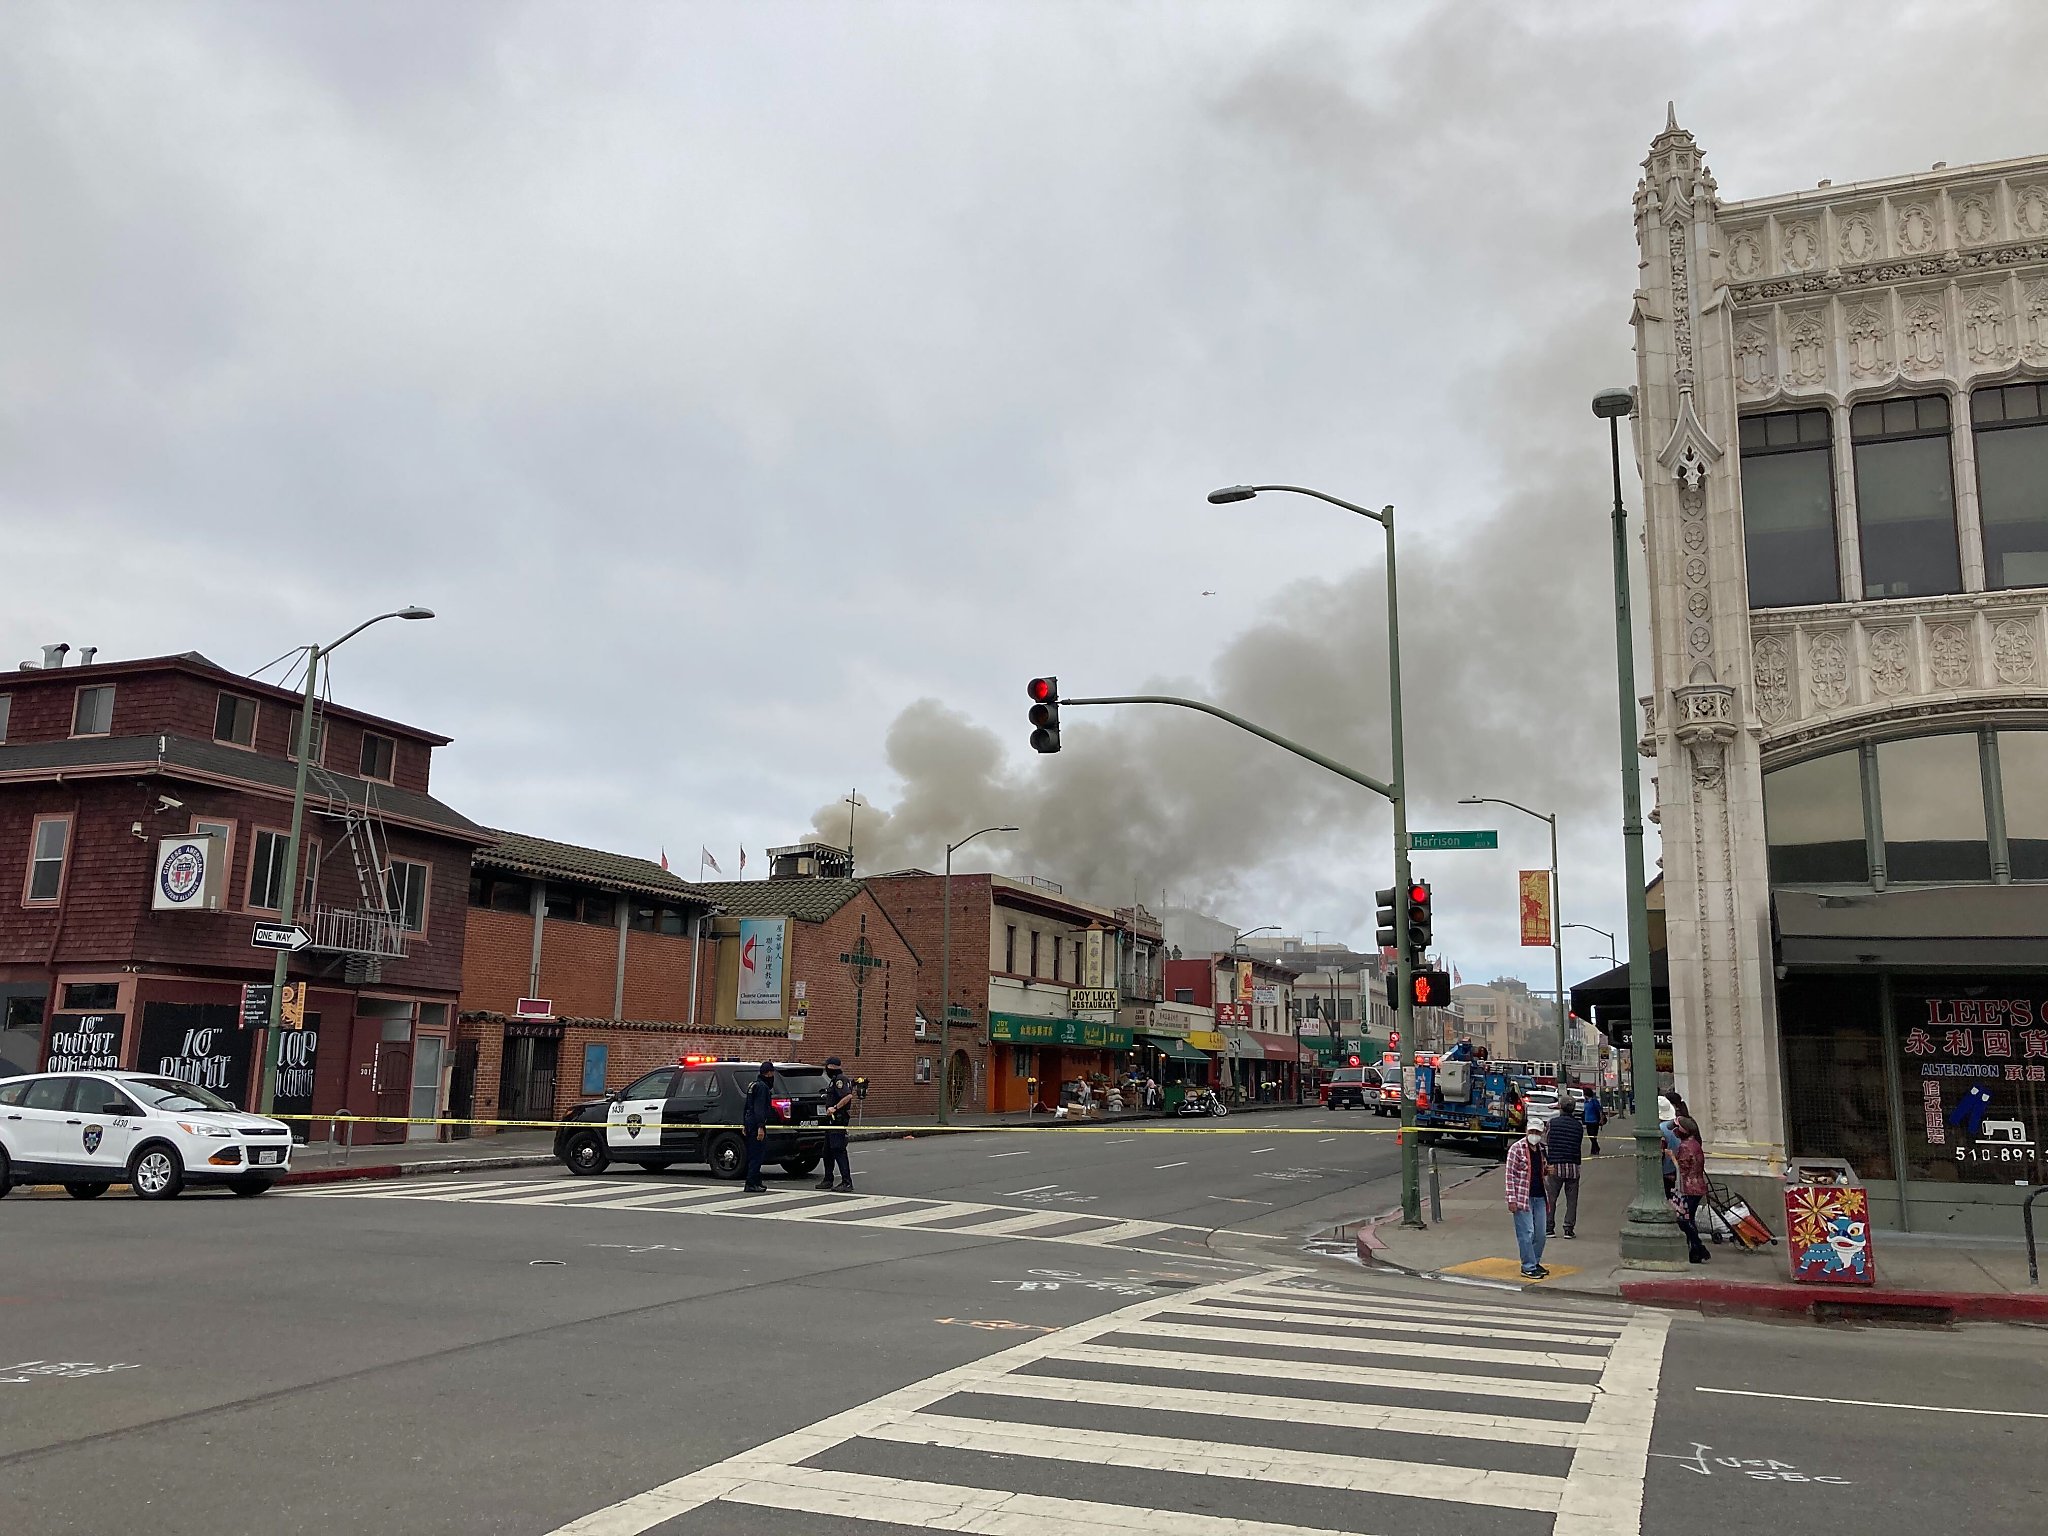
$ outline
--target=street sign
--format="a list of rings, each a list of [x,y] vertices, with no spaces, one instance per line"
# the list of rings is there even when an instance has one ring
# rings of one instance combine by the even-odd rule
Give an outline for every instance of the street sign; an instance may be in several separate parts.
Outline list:
[[[1409,838],[1411,851],[1476,850],[1492,850],[1498,848],[1498,832],[1493,830],[1467,830],[1469,831],[1411,832]]]
[[[241,1027],[245,1029],[268,1027],[272,990],[271,983],[246,984],[242,987],[241,1010]]]
[[[312,944],[312,936],[304,929],[296,925],[258,923],[254,925],[251,942],[253,947],[296,952]]]

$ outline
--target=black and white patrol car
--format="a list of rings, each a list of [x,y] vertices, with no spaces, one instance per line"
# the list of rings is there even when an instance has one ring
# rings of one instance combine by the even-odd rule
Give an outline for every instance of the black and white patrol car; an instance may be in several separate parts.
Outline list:
[[[685,1058],[681,1063],[656,1069],[622,1090],[580,1106],[563,1120],[555,1137],[554,1153],[574,1174],[595,1175],[617,1161],[659,1170],[683,1162],[705,1162],[717,1177],[733,1179],[745,1173],[746,1149],[740,1123],[748,1091],[759,1075],[759,1062]],[[820,1115],[830,1082],[822,1066],[780,1061],[775,1067],[765,1161],[796,1177],[813,1172],[824,1158],[826,1129]]]
[[[95,1198],[115,1184],[129,1184],[137,1198],[165,1200],[191,1185],[225,1185],[239,1195],[259,1195],[289,1169],[293,1141],[284,1122],[244,1112],[207,1090],[166,1076],[128,1072],[40,1073],[0,1080],[0,1195],[14,1184],[61,1183],[74,1198]]]

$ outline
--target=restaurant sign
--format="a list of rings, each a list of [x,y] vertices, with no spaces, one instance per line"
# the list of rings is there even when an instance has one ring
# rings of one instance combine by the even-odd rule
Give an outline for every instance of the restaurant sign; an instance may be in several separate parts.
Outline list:
[[[992,1012],[990,1019],[990,1040],[1001,1043],[1104,1049],[1131,1049],[1135,1042],[1135,1033],[1132,1029],[1107,1023],[1068,1018],[1047,1018]]]

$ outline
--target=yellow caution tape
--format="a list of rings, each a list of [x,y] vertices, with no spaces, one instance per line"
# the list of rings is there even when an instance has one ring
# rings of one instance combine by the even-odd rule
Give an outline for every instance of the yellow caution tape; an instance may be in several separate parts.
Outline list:
[[[775,1123],[768,1128],[782,1132],[840,1131],[913,1136],[1002,1132],[1066,1134],[1184,1134],[1270,1136],[1399,1135],[1404,1127],[1340,1126],[1287,1127],[1192,1124],[1078,1123],[1050,1120],[1016,1124],[914,1124],[900,1125],[861,1123],[840,1127],[815,1122]],[[334,1126],[421,1125],[508,1129],[560,1130],[569,1125],[603,1128],[608,1121],[517,1120],[429,1117],[363,1116],[342,1112],[322,1115],[273,1113],[267,1117],[281,1121]],[[1450,1137],[1517,1136],[1521,1131],[1416,1127],[1418,1133]],[[745,1131],[740,1123],[691,1122],[688,1128],[704,1131]],[[642,1122],[650,1128],[659,1123]]]

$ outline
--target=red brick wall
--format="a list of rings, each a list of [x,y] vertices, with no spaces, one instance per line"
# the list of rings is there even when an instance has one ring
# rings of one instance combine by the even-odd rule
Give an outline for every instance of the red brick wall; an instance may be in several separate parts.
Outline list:
[[[968,1051],[974,1074],[962,1107],[979,1110],[999,1106],[990,1096],[990,1052],[986,1042],[992,915],[992,882],[984,875],[955,875],[952,882],[950,1003],[971,1010],[973,1027],[957,1023],[951,1032],[951,1049]],[[942,1017],[940,996],[944,929],[944,879],[938,876],[908,876],[870,881],[868,889],[895,921],[920,957],[920,1002],[934,1027],[930,1050],[936,1052],[937,1021]]]
[[[805,1061],[819,1062],[836,1053],[849,1076],[870,1080],[864,1112],[870,1118],[899,1114],[929,1115],[936,1112],[938,1067],[936,1043],[915,1038],[915,1008],[920,986],[920,965],[916,954],[873,895],[865,890],[823,923],[791,922],[787,972],[790,982],[805,981],[809,1013],[804,1042],[780,1049]],[[859,1048],[856,1052],[854,968],[839,961],[864,936],[871,952],[886,965],[869,971],[860,1016]],[[916,1060],[920,1055],[934,1058],[933,1083],[915,1082]]]
[[[540,996],[552,999],[557,1014],[567,1017],[611,1017],[618,950],[616,929],[556,919],[544,925]],[[467,947],[462,986],[461,1010],[511,1013],[520,997],[529,995],[532,931],[531,915],[472,907],[467,909]],[[623,1017],[629,1020],[679,1022],[688,1020],[691,941],[686,937],[628,930]],[[709,1000],[708,977],[700,977],[700,987]]]

